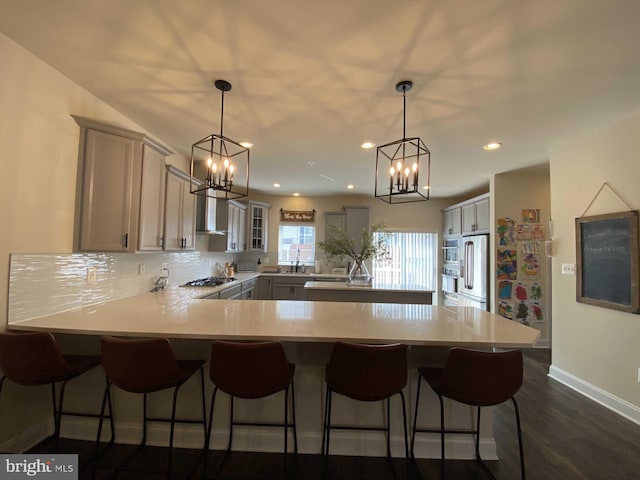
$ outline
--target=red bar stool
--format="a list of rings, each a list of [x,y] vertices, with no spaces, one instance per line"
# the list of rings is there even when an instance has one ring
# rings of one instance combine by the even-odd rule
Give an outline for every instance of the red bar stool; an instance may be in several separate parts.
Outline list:
[[[405,458],[408,458],[407,428],[405,399],[403,390],[407,383],[407,346],[402,344],[384,345],[374,345],[352,344],[337,342],[333,346],[329,362],[326,366],[325,373],[325,378],[327,386],[326,393],[322,451],[323,455],[329,456],[330,428],[357,430],[373,430],[386,431],[387,451],[387,457],[391,458],[390,443],[390,397],[400,394],[402,402],[405,454]],[[387,400],[387,427],[331,426],[332,393],[337,393],[352,399],[366,402]]]
[[[126,339],[106,336],[101,339],[102,361],[107,383],[104,394],[103,407],[106,400],[111,406],[111,384],[130,393],[143,393],[143,435],[141,443],[133,456],[146,444],[147,434],[147,421],[160,422],[171,422],[170,430],[168,464],[168,471],[170,476],[175,423],[201,423],[203,427],[204,441],[206,445],[206,412],[204,392],[204,377],[203,368],[204,360],[176,360],[168,338]],[[195,374],[200,369],[200,382],[202,402],[202,420],[184,419],[176,419],[176,407],[178,391],[183,384]],[[148,418],[147,413],[147,394],[173,388],[173,401],[170,419],[164,418]],[[102,424],[101,418],[97,441],[99,442]]]
[[[82,355],[68,355],[61,352],[52,334],[48,332],[14,333],[6,332],[0,332],[0,369],[3,375],[0,381],[0,394],[4,383],[7,378],[18,384],[28,386],[51,385],[51,391],[54,421],[54,432],[52,436],[57,442],[60,436],[61,416],[66,415],[93,417],[98,418],[97,414],[69,412],[63,410],[64,395],[66,386],[69,381],[99,365],[101,361],[100,356]],[[56,382],[62,382],[59,398],[56,393]]]
[[[214,385],[210,407],[206,449],[208,453],[216,394],[220,390],[231,396],[230,409],[230,424],[227,454],[231,451],[233,435],[233,426],[238,425],[268,427],[284,427],[284,447],[285,459],[288,452],[288,429],[293,428],[294,451],[297,455],[297,438],[295,416],[295,404],[294,381],[295,365],[287,361],[282,342],[238,342],[216,341],[212,345],[210,365],[210,378]],[[284,391],[284,423],[252,423],[234,421],[234,398],[255,399],[266,397]],[[289,425],[289,391],[291,391],[291,401],[292,423]]]
[[[412,437],[411,450],[413,456],[416,432],[439,432],[441,437],[441,477],[445,479],[445,433],[454,433],[471,434],[476,436],[475,454],[476,458],[484,470],[493,478],[493,476],[481,459],[479,449],[480,415],[481,407],[494,406],[511,399],[514,405],[520,455],[521,477],[525,480],[525,470],[521,428],[518,405],[514,396],[523,383],[523,365],[522,352],[518,350],[495,352],[487,352],[452,347],[448,354],[443,368],[419,368],[418,385]],[[476,429],[468,431],[446,430],[444,424],[444,409],[443,396],[467,405],[477,407],[477,418]],[[421,379],[425,380],[438,396],[440,403],[440,429],[417,429],[417,422]]]

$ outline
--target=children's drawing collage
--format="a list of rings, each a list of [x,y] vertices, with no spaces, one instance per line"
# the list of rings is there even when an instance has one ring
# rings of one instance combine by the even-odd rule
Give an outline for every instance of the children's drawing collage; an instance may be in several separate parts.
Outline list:
[[[545,239],[544,225],[540,221],[540,209],[524,209],[520,221],[506,217],[497,220],[497,250],[496,255],[497,271],[498,313],[502,316],[529,325],[534,322],[545,322],[543,305],[544,295],[540,282],[541,272],[541,263],[544,258],[542,250]]]

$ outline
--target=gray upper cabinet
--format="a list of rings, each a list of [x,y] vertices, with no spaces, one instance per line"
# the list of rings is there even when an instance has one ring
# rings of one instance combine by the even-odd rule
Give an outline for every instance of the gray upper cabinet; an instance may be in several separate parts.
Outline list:
[[[196,196],[190,193],[190,183],[189,176],[172,166],[167,166],[166,181],[166,188],[164,228],[165,228],[164,239],[164,250],[195,250],[195,242]]]
[[[164,213],[164,157],[172,153],[141,134],[76,115],[72,116],[80,126],[80,138],[76,203],[76,219],[74,229],[74,251],[127,252],[160,250],[162,246],[162,224]]]
[[[462,230],[461,229],[461,207],[454,207],[443,210],[443,232],[445,236],[460,235]]]
[[[140,203],[140,213],[138,247],[138,251],[159,251],[163,249],[164,245],[165,192],[166,173],[165,168],[165,158],[170,152],[145,142],[143,149],[142,176]]]
[[[345,230],[349,236],[355,240],[356,248],[359,249],[361,248],[363,232],[369,229],[369,208],[365,206],[344,206],[345,214]]]
[[[268,247],[268,237],[269,215],[270,205],[265,203],[250,201],[248,207],[249,207],[248,222],[248,251],[266,252]]]
[[[462,205],[462,231],[463,235],[486,233],[490,232],[490,220],[489,195],[484,195],[475,198],[471,201]]]
[[[484,194],[449,207],[443,210],[443,233],[445,237],[449,236],[482,234],[490,232],[490,194]]]
[[[245,231],[247,206],[239,202],[232,200],[228,200],[227,203],[228,212],[227,241],[226,252],[239,253],[245,251]]]
[[[331,239],[331,226],[336,227],[342,230],[345,230],[346,216],[345,212],[325,212],[325,240]]]
[[[79,118],[75,117],[81,127],[80,139],[76,219],[74,249],[80,251],[134,252],[136,248],[141,170],[142,137],[125,136],[83,126]]]

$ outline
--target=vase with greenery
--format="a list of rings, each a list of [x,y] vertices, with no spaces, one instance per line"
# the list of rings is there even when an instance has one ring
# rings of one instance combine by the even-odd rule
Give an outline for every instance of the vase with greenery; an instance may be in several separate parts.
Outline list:
[[[368,230],[363,230],[361,239],[357,240],[353,238],[344,230],[334,225],[330,225],[328,232],[327,239],[318,243],[318,247],[325,252],[329,260],[349,258],[352,263],[349,273],[349,284],[369,285],[371,282],[371,276],[366,264],[366,260],[371,259],[381,260],[388,259],[389,255],[389,247],[385,235],[375,235],[376,232],[382,232],[385,227],[385,223],[381,222],[371,226]]]

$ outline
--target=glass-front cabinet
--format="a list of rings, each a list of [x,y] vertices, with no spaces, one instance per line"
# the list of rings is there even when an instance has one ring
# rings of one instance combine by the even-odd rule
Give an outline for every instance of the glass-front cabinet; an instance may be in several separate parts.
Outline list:
[[[255,251],[266,252],[268,243],[268,218],[270,205],[265,203],[251,201],[249,204],[249,217],[248,233],[249,237],[248,246],[250,251]]]

